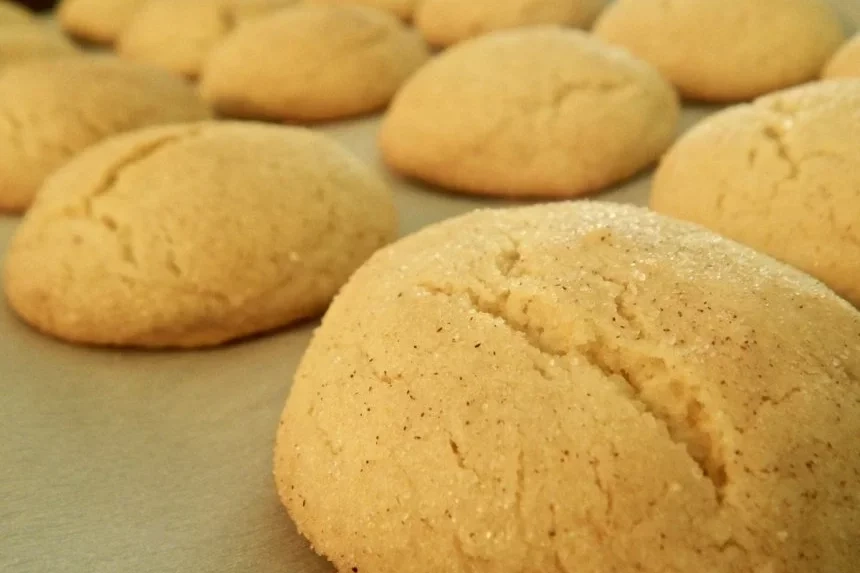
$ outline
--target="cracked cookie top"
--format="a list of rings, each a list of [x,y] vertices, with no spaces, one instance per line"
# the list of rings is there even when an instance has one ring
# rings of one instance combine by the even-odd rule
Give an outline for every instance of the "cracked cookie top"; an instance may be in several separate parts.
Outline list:
[[[401,173],[459,192],[496,195],[564,197],[600,190],[631,176],[651,163],[672,143],[679,114],[678,100],[671,86],[650,66],[579,31],[553,26],[495,32],[454,46],[421,68],[398,93],[383,121],[379,139],[385,163]]]
[[[827,0],[616,0],[601,15],[594,27],[594,34],[601,39],[621,46],[657,67],[678,89],[685,98],[715,102],[743,101],[817,78],[826,62],[844,40],[842,25],[833,7]]]
[[[78,343],[142,347],[195,347],[213,345],[276,328],[320,313],[354,269],[396,234],[396,218],[390,191],[366,166],[328,138],[302,129],[247,123],[215,122],[158,127],[119,136],[81,153],[50,179],[13,237],[5,266],[5,291],[11,307],[27,322],[49,334]]]
[[[825,78],[839,78],[843,77],[860,78],[860,33],[858,33],[842,46],[836,53],[825,68],[822,75]]]
[[[423,0],[416,13],[415,24],[427,41],[433,46],[448,46],[496,30],[547,24],[556,24],[582,28],[588,28],[606,4],[606,0],[473,0],[466,2],[459,0]]]
[[[749,105],[737,106],[715,115],[692,129],[667,153],[655,175],[650,202],[655,210],[703,225],[797,267],[822,280],[855,305],[860,305],[860,78],[815,83],[766,96]]]
[[[380,251],[352,277],[330,308],[301,363],[277,433],[275,473],[279,495],[302,532],[341,571],[546,573],[667,572],[671,571],[821,573],[850,570],[860,557],[860,512],[856,487],[860,458],[860,313],[823,286],[800,272],[701,228],[629,206],[579,202],[473,213],[435,225]]]
[[[22,211],[28,207],[46,177],[82,150],[112,135],[151,125],[198,120],[210,117],[209,109],[185,81],[167,72],[105,56],[91,57],[72,57],[21,63],[0,69],[0,210]]]
[[[314,121],[335,119],[368,113],[384,108],[400,86],[429,56],[428,49],[418,35],[389,13],[368,6],[300,4],[245,24],[215,48],[206,63],[201,78],[201,93],[222,114],[235,117],[280,120]]]
[[[57,18],[62,28],[72,36],[96,44],[112,44],[118,37],[124,27],[128,25],[136,11],[143,5],[146,0],[61,0],[57,10]]]
[[[297,0],[149,0],[135,14],[130,23],[122,32],[117,43],[117,51],[122,57],[159,66],[192,78],[197,77],[211,49],[228,35],[239,25],[253,18],[293,4]]]

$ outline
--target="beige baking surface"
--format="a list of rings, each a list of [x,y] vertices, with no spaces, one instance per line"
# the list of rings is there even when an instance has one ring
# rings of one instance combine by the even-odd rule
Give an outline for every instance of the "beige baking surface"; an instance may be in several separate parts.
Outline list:
[[[330,573],[332,568],[310,551],[277,501],[271,477],[271,446],[278,417],[289,390],[291,378],[315,324],[220,349],[186,353],[134,353],[77,348],[40,336],[18,322],[5,306],[0,304],[0,572],[147,573],[183,572]],[[393,178],[404,234],[436,221],[479,207],[512,203],[477,200],[435,192]],[[322,128],[380,169],[374,143],[378,119],[369,119]],[[644,204],[647,197],[648,177],[642,177],[598,197],[606,200]],[[18,220],[0,216],[0,249],[4,250]],[[705,109],[687,108],[682,121],[686,127],[705,114]],[[860,22],[860,0],[846,0],[854,10]]]

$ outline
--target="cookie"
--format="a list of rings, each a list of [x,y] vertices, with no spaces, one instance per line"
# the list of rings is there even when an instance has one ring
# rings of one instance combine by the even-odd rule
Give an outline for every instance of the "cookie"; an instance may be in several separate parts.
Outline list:
[[[63,36],[50,30],[45,27],[28,24],[18,25],[0,26],[0,68],[34,59],[53,58],[77,54],[77,50],[73,44]]]
[[[468,3],[457,0],[423,0],[416,14],[415,24],[423,36],[431,45],[443,47],[496,30],[547,24],[556,24],[582,28],[589,27],[605,5],[607,0],[474,0]]]
[[[601,39],[621,46],[657,67],[686,98],[711,102],[729,102],[746,100],[817,78],[825,64],[844,39],[841,22],[827,0],[754,0],[617,0],[605,10],[595,25],[593,33]]]
[[[297,0],[149,0],[135,15],[119,37],[116,50],[122,57],[159,66],[192,78],[197,77],[211,49],[239,25],[250,19],[292,4]]]
[[[372,171],[328,138],[305,130],[259,124],[211,123],[155,127],[119,136],[90,149],[72,160],[51,178],[11,242],[5,269],[5,289],[11,307],[27,322],[44,332],[76,343],[156,348],[209,346],[277,328],[320,313],[347,278],[373,251],[394,237],[396,222],[391,193]]]
[[[278,493],[304,536],[342,572],[620,572],[665,573],[669,571],[820,573],[851,571],[860,560],[860,507],[856,485],[860,455],[860,313],[814,279],[703,229],[629,206],[578,202],[472,213],[422,231],[378,253],[352,277],[326,315],[300,365],[278,429],[274,460]]]
[[[60,24],[65,31],[72,36],[82,40],[96,44],[113,44],[123,29],[131,20],[135,12],[143,5],[146,0],[62,0],[58,7],[57,16]]]
[[[339,4],[354,4],[363,5],[391,12],[401,19],[407,21],[411,19],[417,5],[425,0],[311,0],[318,3]]]
[[[396,18],[386,12],[361,6],[300,5],[245,24],[214,49],[204,68],[201,80],[201,94],[222,114],[233,117],[278,120],[312,121],[329,120],[370,113],[385,107],[397,89],[430,56],[424,42]]]
[[[672,143],[679,114],[678,100],[671,86],[650,66],[575,30],[551,26],[495,32],[457,45],[437,57],[416,73],[396,96],[384,120],[379,139],[385,163],[402,174],[460,192],[521,197],[553,197],[574,196],[603,189],[636,173],[652,162]]]
[[[4,0],[0,0],[0,26],[24,24],[33,21],[33,14],[28,10],[17,3]]]
[[[829,62],[825,68],[822,75],[825,78],[854,77],[860,77],[860,34],[857,34],[840,48]]]
[[[138,64],[129,63],[110,57],[89,57],[80,56],[28,62],[6,67],[0,71],[0,211],[22,211],[28,207],[45,178],[73,156],[87,147],[111,135],[151,125],[197,120],[209,117],[210,112],[191,86],[173,74]]]
[[[656,174],[650,201],[653,209],[675,217],[697,222],[814,275],[854,304],[860,304],[860,130],[860,79],[822,82],[771,94],[747,105],[730,108],[695,127],[668,152]]]

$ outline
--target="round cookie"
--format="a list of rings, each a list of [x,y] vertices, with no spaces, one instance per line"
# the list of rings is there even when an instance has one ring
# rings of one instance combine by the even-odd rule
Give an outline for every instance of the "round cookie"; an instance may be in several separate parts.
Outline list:
[[[620,45],[658,68],[686,98],[714,102],[742,101],[817,78],[825,64],[844,39],[841,23],[827,0],[656,0],[617,0],[604,11],[594,28],[594,34],[605,41]]]
[[[29,206],[45,178],[69,159],[85,148],[114,134],[152,125],[198,120],[210,117],[209,109],[200,99],[192,86],[170,73],[110,57],[85,57],[81,56],[28,62],[6,67],[0,73],[0,211],[23,211]]]
[[[33,14],[28,10],[17,3],[4,0],[0,0],[0,26],[25,24],[33,21]]]
[[[822,76],[826,78],[855,77],[860,77],[860,34],[857,34],[843,45],[836,53],[824,69]]]
[[[369,113],[385,107],[401,84],[430,56],[422,40],[393,16],[380,10],[359,6],[299,5],[245,24],[214,49],[204,68],[201,80],[201,94],[223,115],[244,118],[309,121],[330,120]]]
[[[363,5],[391,12],[401,19],[407,21],[411,20],[414,12],[417,5],[425,0],[311,0],[318,3],[341,4],[356,4]]]
[[[240,24],[250,19],[292,4],[297,0],[149,0],[135,15],[119,37],[116,50],[122,57],[159,66],[193,78],[197,77],[211,49]]]
[[[833,80],[799,87],[760,98],[752,104],[733,107],[697,125],[668,152],[654,177],[650,207],[665,214],[699,223],[814,275],[856,305],[860,305],[860,80]]]
[[[76,54],[77,50],[73,44],[62,35],[43,27],[30,24],[20,25],[0,26],[0,68],[30,60],[67,56]]]
[[[63,29],[72,36],[85,41],[97,44],[113,44],[124,28],[131,20],[136,11],[143,5],[146,0],[62,0],[57,11],[57,17]]]
[[[300,365],[276,436],[275,475],[279,494],[303,535],[342,572],[619,572],[664,573],[671,571],[818,573],[849,571],[860,561],[860,506],[856,489],[860,451],[860,313],[810,277],[697,227],[629,206],[579,202],[473,213],[426,229],[378,253],[351,278],[329,310]]]
[[[672,142],[679,114],[677,98],[670,85],[650,66],[596,40],[579,31],[550,26],[495,32],[460,44],[439,55],[415,74],[396,96],[383,123],[379,139],[385,162],[398,172],[457,191],[490,195],[563,197],[597,191],[633,175],[655,160]]]
[[[320,313],[351,273],[376,249],[394,237],[397,228],[391,192],[366,166],[328,138],[305,130],[267,125],[214,122],[157,127],[119,136],[83,152],[53,176],[12,240],[5,268],[5,289],[10,305],[26,322],[51,335],[78,343],[156,348],[209,346],[277,328]]]
[[[416,13],[415,24],[425,39],[433,46],[448,46],[495,30],[546,24],[556,24],[582,28],[589,27],[606,4],[606,0],[475,0],[468,2],[457,0],[423,0]]]

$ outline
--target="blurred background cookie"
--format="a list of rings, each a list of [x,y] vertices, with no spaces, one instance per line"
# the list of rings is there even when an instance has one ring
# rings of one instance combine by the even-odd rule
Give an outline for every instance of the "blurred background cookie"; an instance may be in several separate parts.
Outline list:
[[[699,223],[814,275],[856,305],[860,305],[860,78],[815,83],[763,97],[754,103],[728,109],[694,127],[666,155],[655,175],[651,197],[651,208],[666,214]]]
[[[227,116],[247,118],[306,121],[329,120],[368,113],[384,108],[399,87],[430,55],[421,38],[389,13],[365,6],[300,4],[244,24],[213,50],[201,78],[201,92],[217,111]]]
[[[842,26],[834,10],[826,0],[672,0],[617,0],[608,7],[595,25],[594,32],[601,39],[624,47],[637,56],[653,64],[675,85],[685,98],[716,102],[742,101],[817,78],[823,66],[844,40]]]
[[[6,0],[0,0],[0,26],[28,23],[33,20],[33,14],[24,7],[19,4]]]
[[[446,188],[467,193],[521,197],[564,197],[597,191],[629,177],[653,162],[672,143],[679,114],[679,105],[673,89],[651,66],[576,30],[548,26],[496,32],[460,44],[437,56],[410,79],[393,101],[380,131],[380,144],[385,163],[398,172]]]
[[[57,17],[63,29],[73,37],[95,44],[112,44],[118,37],[122,30],[131,20],[135,12],[147,0],[61,0],[57,10]]]
[[[416,13],[415,24],[427,42],[435,46],[447,46],[495,30],[544,24],[556,24],[582,28],[590,26],[608,0],[474,0],[470,1],[454,0],[422,0]]]
[[[91,57],[72,57],[27,62],[5,67],[0,75],[0,210],[21,211],[28,207],[45,178],[64,163],[85,148],[111,135],[150,125],[196,120],[209,117],[210,111],[191,86],[177,76],[154,68],[105,56]]]
[[[347,277],[374,251],[396,235],[396,222],[391,193],[377,176],[333,141],[305,130],[257,124],[203,123],[153,128],[113,138],[79,155],[53,176],[13,237],[5,267],[5,290],[11,306],[29,323],[49,334],[78,343],[150,347],[195,347],[212,345],[276,328],[321,312]]]
[[[822,74],[824,78],[853,77],[860,78],[860,34],[857,34],[842,46],[828,63]]]
[[[633,207],[582,201],[473,213],[429,227],[380,252],[354,274],[324,318],[299,366],[277,433],[274,461],[278,493],[303,535],[341,571],[418,573],[484,570],[499,573],[544,572],[848,572],[860,561],[860,506],[853,502],[860,465],[860,314],[815,279],[705,230]]]
[[[61,34],[47,27],[30,24],[0,26],[0,70],[9,65],[23,62],[29,60],[51,58],[77,54],[77,48],[66,38]]]
[[[340,4],[344,5],[351,4],[367,6],[387,11],[392,13],[403,20],[410,20],[416,7],[425,0],[306,0],[306,1],[329,4]]]
[[[192,78],[197,77],[210,51],[214,46],[243,22],[293,4],[297,0],[148,0],[135,14],[128,26],[122,32],[117,43],[117,51],[122,57],[159,66]]]

